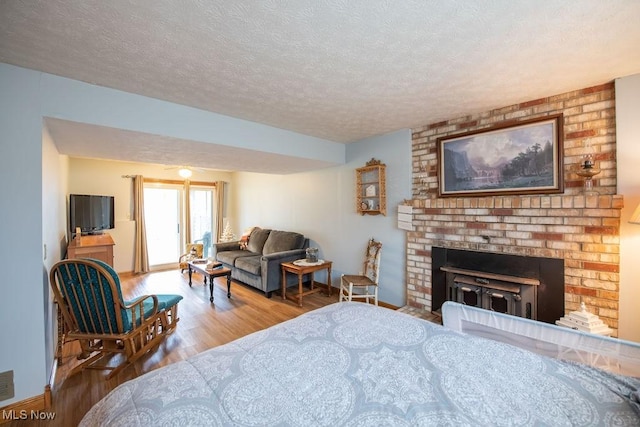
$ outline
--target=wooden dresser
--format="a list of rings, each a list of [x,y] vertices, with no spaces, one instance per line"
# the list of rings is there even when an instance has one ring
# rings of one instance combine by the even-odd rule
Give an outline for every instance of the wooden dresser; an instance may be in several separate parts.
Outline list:
[[[92,258],[100,260],[108,264],[113,267],[114,264],[113,251],[114,242],[112,238],[108,233],[97,235],[77,236],[68,244],[67,258]]]

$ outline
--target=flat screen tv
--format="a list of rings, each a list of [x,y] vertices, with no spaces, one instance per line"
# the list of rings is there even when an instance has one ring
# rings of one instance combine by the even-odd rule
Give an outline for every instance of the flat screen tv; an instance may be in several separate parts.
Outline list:
[[[70,221],[69,221],[71,233],[75,233],[78,226],[83,235],[92,234],[100,234],[103,230],[114,229],[114,196],[91,195],[71,194],[69,203]]]

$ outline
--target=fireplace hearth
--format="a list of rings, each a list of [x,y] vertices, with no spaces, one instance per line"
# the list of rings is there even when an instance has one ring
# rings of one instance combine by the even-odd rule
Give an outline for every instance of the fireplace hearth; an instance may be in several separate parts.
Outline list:
[[[432,311],[438,312],[445,301],[449,300],[486,309],[541,321],[553,324],[564,315],[564,261],[560,259],[533,257],[432,247]]]

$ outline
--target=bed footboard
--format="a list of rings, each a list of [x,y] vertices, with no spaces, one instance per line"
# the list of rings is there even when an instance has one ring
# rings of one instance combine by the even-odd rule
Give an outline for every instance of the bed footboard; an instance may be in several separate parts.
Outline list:
[[[545,356],[582,363],[614,373],[640,378],[640,344],[620,339],[596,335],[550,324],[447,301],[442,306],[443,325],[450,329],[510,344]]]

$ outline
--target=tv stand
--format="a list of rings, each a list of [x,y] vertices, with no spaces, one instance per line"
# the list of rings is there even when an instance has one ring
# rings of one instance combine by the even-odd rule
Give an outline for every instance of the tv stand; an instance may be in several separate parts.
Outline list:
[[[94,235],[76,236],[69,244],[67,250],[67,258],[90,258],[97,259],[106,263],[112,267],[114,266],[113,250],[114,242],[110,234],[106,233]]]

